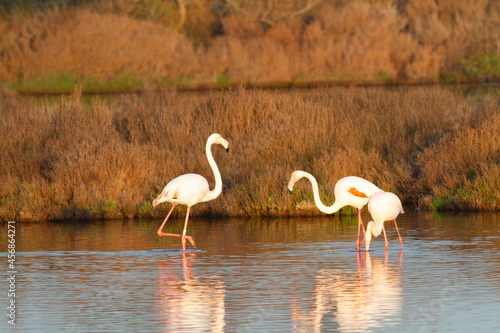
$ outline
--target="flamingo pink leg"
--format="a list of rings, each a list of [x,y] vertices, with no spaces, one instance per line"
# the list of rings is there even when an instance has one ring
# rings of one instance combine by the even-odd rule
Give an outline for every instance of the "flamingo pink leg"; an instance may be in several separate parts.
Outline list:
[[[185,249],[186,238],[187,239],[188,239],[192,246],[195,247],[197,247],[196,246],[192,237],[190,236],[186,236],[188,221],[190,210],[191,206],[187,206],[187,210],[184,228],[183,230],[182,241],[182,246],[184,251]]]
[[[162,232],[162,230],[167,221],[176,205],[177,204],[173,204],[173,205],[159,229],[158,228],[157,234],[160,236],[165,236],[178,237],[182,239],[183,250],[185,250],[185,239],[188,239],[193,246],[196,247],[194,242],[191,236],[187,236],[185,235],[187,227],[188,219],[189,215],[190,207],[188,207],[185,224],[184,228],[183,235],[168,233],[166,233]]]
[[[395,225],[398,235],[401,245],[401,249],[403,249],[403,246],[402,239],[399,232],[397,225],[396,220],[394,220]]]
[[[174,203],[171,209],[167,215],[165,219],[160,227],[157,232],[158,235],[161,236],[166,236],[181,237],[181,235],[174,234],[164,233],[161,231],[163,228],[166,222],[170,216],[172,212],[176,205],[175,203]]]
[[[386,253],[388,250],[388,242],[386,234],[385,228],[386,227],[382,226],[383,233],[384,235],[385,243]]]
[[[360,210],[357,208],[355,208],[358,216],[358,237],[357,241],[356,246],[357,251],[359,251],[359,247],[364,243],[364,237],[361,241],[360,238],[360,226],[361,226],[363,230],[363,234],[367,233],[366,232],[361,218],[361,210]]]

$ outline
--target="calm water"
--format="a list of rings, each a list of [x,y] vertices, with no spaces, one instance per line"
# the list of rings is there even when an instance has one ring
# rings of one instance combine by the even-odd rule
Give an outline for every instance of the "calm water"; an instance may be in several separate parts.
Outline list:
[[[456,332],[500,332],[500,214],[448,215],[406,213],[397,220],[405,247],[402,253],[393,223],[386,223],[390,247],[386,257],[383,235],[373,239],[371,253],[357,253],[354,249],[357,229],[355,217],[337,217],[278,219],[238,219],[208,220],[192,218],[188,233],[194,237],[199,249],[181,252],[179,238],[159,237],[155,233],[162,220],[146,221],[16,224],[17,277],[16,286],[16,330],[7,324],[7,284],[4,278],[0,331],[79,332],[127,331],[136,332]],[[183,219],[176,219],[166,225],[169,232],[181,232]],[[6,233],[2,232],[0,249],[6,250]],[[0,258],[7,268],[7,257],[4,251]]]

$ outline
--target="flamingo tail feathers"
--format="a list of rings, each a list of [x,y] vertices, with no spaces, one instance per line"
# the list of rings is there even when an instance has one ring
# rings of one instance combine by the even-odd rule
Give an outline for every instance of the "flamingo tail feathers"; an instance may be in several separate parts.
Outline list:
[[[176,198],[178,195],[178,190],[166,189],[153,201],[153,206],[155,206],[162,202],[170,200]]]

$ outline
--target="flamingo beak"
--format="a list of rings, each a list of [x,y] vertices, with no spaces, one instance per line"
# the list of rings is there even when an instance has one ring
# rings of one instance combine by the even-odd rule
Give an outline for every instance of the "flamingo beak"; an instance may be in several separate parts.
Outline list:
[[[364,241],[366,241],[365,246],[365,252],[369,252],[370,245],[371,241],[371,233],[368,238],[367,236],[366,238],[366,234],[365,237]]]
[[[367,225],[367,227],[365,233],[364,240],[363,240],[365,243],[365,252],[368,252],[372,238],[371,228],[375,225],[374,224],[371,220]]]

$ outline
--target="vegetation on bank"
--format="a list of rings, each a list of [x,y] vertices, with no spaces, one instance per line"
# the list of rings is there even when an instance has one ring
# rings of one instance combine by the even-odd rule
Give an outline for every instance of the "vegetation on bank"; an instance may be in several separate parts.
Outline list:
[[[20,2],[8,1],[0,2],[0,89],[22,92],[70,92],[77,83],[86,91],[102,92],[171,86],[188,89],[239,86],[297,86],[321,83],[350,83],[483,82],[500,81],[500,2],[495,0],[448,0],[444,1],[422,0],[397,1],[381,0],[283,0],[267,1],[180,0],[144,1],[118,0],[73,1],[67,0],[25,0]]]
[[[238,89],[186,95],[175,90],[145,90],[141,95],[123,96],[106,102],[96,97],[90,101],[83,99],[79,90],[57,102],[12,96],[0,96],[0,131],[5,134],[0,142],[0,219],[33,220],[81,218],[119,218],[164,216],[169,207],[164,204],[153,210],[151,203],[170,179],[187,172],[201,173],[213,184],[213,176],[204,153],[206,138],[216,131],[230,142],[230,153],[213,146],[213,153],[221,172],[224,185],[222,195],[210,203],[196,205],[191,212],[195,215],[245,216],[293,216],[322,214],[313,206],[311,185],[305,181],[297,182],[293,195],[288,194],[286,185],[293,170],[300,169],[310,172],[317,178],[324,203],[334,202],[333,189],[337,180],[347,175],[359,175],[400,196],[404,204],[430,209],[479,210],[500,211],[500,112],[498,91],[482,95],[468,96],[441,87],[386,88],[342,88],[338,87],[301,91],[267,91]],[[178,209],[173,214],[183,215],[186,210]]]

